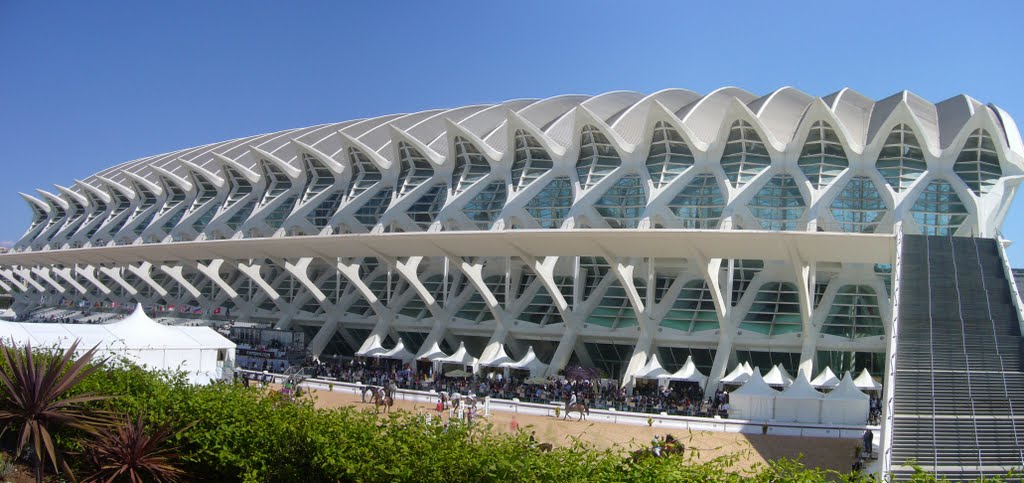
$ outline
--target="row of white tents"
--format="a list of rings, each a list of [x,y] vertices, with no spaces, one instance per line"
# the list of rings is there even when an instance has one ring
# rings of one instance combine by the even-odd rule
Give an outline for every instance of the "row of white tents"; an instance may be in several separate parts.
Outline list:
[[[868,418],[870,397],[861,390],[849,372],[831,387],[831,391],[826,394],[819,392],[802,372],[781,391],[774,389],[761,374],[759,370],[754,370],[742,386],[729,394],[730,406],[730,417],[748,420],[830,424],[861,425],[865,424]]]
[[[729,374],[722,378],[721,383],[725,385],[742,385],[750,380],[755,371],[748,362],[737,365]],[[781,365],[774,366],[768,373],[763,375],[763,379],[767,385],[777,387],[787,387],[795,381]],[[811,386],[818,389],[834,389],[840,385],[841,381],[829,367],[825,367],[818,376],[808,382]],[[853,380],[854,386],[861,390],[876,391],[883,389],[881,384],[874,380],[866,368]]]
[[[482,367],[503,368],[501,369],[528,371],[531,378],[541,377],[549,367],[537,357],[531,345],[525,355],[517,361],[509,357],[501,345],[494,357],[482,361],[470,354],[466,348],[464,343],[460,343],[458,349],[451,355],[446,354],[436,342],[419,354],[415,354],[405,348],[404,343],[400,338],[393,349],[385,349],[376,340],[368,349],[359,351],[355,355],[366,357],[397,360],[411,365],[415,361],[429,361],[435,364],[435,367],[442,368],[446,365],[460,366],[464,369],[470,369],[475,373]]]

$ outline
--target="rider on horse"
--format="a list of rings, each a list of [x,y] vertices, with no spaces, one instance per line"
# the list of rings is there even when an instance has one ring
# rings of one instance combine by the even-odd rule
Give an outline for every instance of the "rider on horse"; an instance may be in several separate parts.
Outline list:
[[[572,393],[566,407],[567,411],[572,408],[577,404],[577,396],[575,392],[572,392]]]

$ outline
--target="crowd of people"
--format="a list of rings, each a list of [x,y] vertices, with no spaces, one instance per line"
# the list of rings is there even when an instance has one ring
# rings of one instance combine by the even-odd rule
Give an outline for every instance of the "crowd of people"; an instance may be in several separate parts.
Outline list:
[[[653,381],[643,381],[630,392],[612,380],[570,379],[550,378],[543,381],[529,379],[526,373],[507,377],[500,371],[463,377],[450,377],[440,374],[430,377],[425,373],[416,374],[410,368],[377,360],[368,361],[355,359],[345,363],[307,360],[305,375],[318,378],[326,377],[345,382],[359,382],[367,385],[386,386],[393,384],[402,389],[431,390],[452,394],[462,394],[539,403],[565,403],[573,399],[594,409],[614,408],[623,411],[692,416],[728,416],[729,400],[727,391],[719,390],[706,397],[698,383],[674,382],[662,386]]]

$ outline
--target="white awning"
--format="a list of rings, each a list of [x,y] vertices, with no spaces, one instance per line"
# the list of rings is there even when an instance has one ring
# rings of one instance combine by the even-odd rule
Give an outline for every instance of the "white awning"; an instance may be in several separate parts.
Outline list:
[[[793,381],[792,377],[788,377],[781,365],[776,365],[764,377],[764,381],[771,386],[789,386]]]
[[[421,351],[416,357],[417,360],[421,360],[425,359],[431,361],[435,361],[441,359],[447,358],[449,354],[447,354],[440,349],[438,342],[434,342],[430,347],[425,350],[421,350]]]
[[[874,390],[882,390],[882,385],[874,380],[866,368],[854,379],[854,383],[859,389]]]
[[[829,367],[825,367],[818,376],[811,381],[811,386],[818,388],[833,388],[839,385],[840,381]]]
[[[480,366],[489,367],[503,367],[507,364],[514,362],[512,358],[507,355],[503,344],[499,344],[497,351],[492,357],[479,363]]]
[[[702,386],[706,383],[707,377],[698,370],[692,360],[692,356],[689,355],[683,366],[677,371],[675,373],[662,375],[660,378],[670,380],[692,382],[698,383]]]
[[[668,371],[663,368],[659,361],[656,353],[651,356],[651,357],[647,364],[639,370],[634,377],[638,379],[657,379],[661,376],[668,375]]]
[[[396,345],[393,349],[376,353],[371,357],[382,358],[400,360],[404,362],[412,362],[416,356],[405,348],[403,340],[399,339]]]
[[[464,342],[461,342],[456,352],[450,356],[443,358],[436,359],[437,362],[444,364],[460,364],[464,366],[477,365],[477,358],[470,355],[465,347]]]
[[[526,370],[530,371],[531,377],[536,377],[544,373],[547,369],[548,365],[539,360],[536,355],[532,346],[530,346],[525,356],[518,361],[504,364],[505,367],[516,370]]]
[[[754,371],[747,362],[743,364],[739,364],[727,375],[720,380],[724,384],[744,384],[750,379]]]

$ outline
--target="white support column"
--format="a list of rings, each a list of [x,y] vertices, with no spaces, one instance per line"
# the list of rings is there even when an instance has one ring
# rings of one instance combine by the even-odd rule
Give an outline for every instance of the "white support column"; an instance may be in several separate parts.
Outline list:
[[[278,300],[280,296],[274,288],[261,277],[260,270],[263,264],[253,263],[248,265],[240,263],[238,265],[238,270],[247,276],[263,290],[270,299],[274,301]]]
[[[142,262],[137,266],[131,265],[127,265],[128,270],[137,276],[145,283],[152,287],[157,294],[161,297],[166,297],[168,293],[167,289],[155,282],[150,273],[153,265],[149,262]]]
[[[813,377],[814,363],[816,353],[817,337],[817,332],[812,321],[814,301],[810,286],[813,282],[813,264],[804,261],[797,247],[791,243],[786,243],[786,248],[789,255],[789,260],[797,282],[801,320],[802,320],[802,339],[800,361],[798,372],[802,371],[808,380]]]
[[[83,295],[89,293],[88,289],[77,282],[71,273],[72,268],[58,268],[54,267],[51,270],[66,281],[70,285]],[[29,277],[26,272],[25,278],[42,292],[44,289],[37,283]]]
[[[722,259],[718,258],[709,258],[694,246],[689,246],[695,263],[699,268],[711,295],[719,325],[719,340],[716,350],[715,356],[705,389],[709,391],[717,388],[721,378],[725,376],[728,363],[732,356],[734,341],[737,331],[736,323],[731,319],[732,307],[730,302],[731,290],[731,283],[723,287],[720,279]],[[726,280],[731,280],[732,274],[731,264]]]
[[[110,296],[111,293],[111,289],[97,279],[95,275],[95,267],[91,265],[84,266],[76,266],[75,269],[76,273],[80,275],[95,286],[106,296]]]
[[[66,290],[63,285],[59,283],[50,276],[49,269],[45,269],[40,267],[35,267],[31,269],[31,272],[35,274],[52,286],[61,294],[65,294]]]
[[[180,265],[162,265],[158,268],[168,275],[174,280],[194,298],[199,298],[202,293],[183,276],[183,267]]]
[[[195,263],[195,268],[201,273],[205,275],[211,282],[216,284],[227,296],[233,300],[237,298],[239,294],[220,276],[220,269],[225,263],[225,259],[215,259],[210,261],[208,265],[204,265],[199,263]]]
[[[130,296],[137,299],[139,294],[138,290],[124,279],[120,268],[104,267],[100,266],[98,271],[100,271],[108,276],[116,283],[123,287]]]

